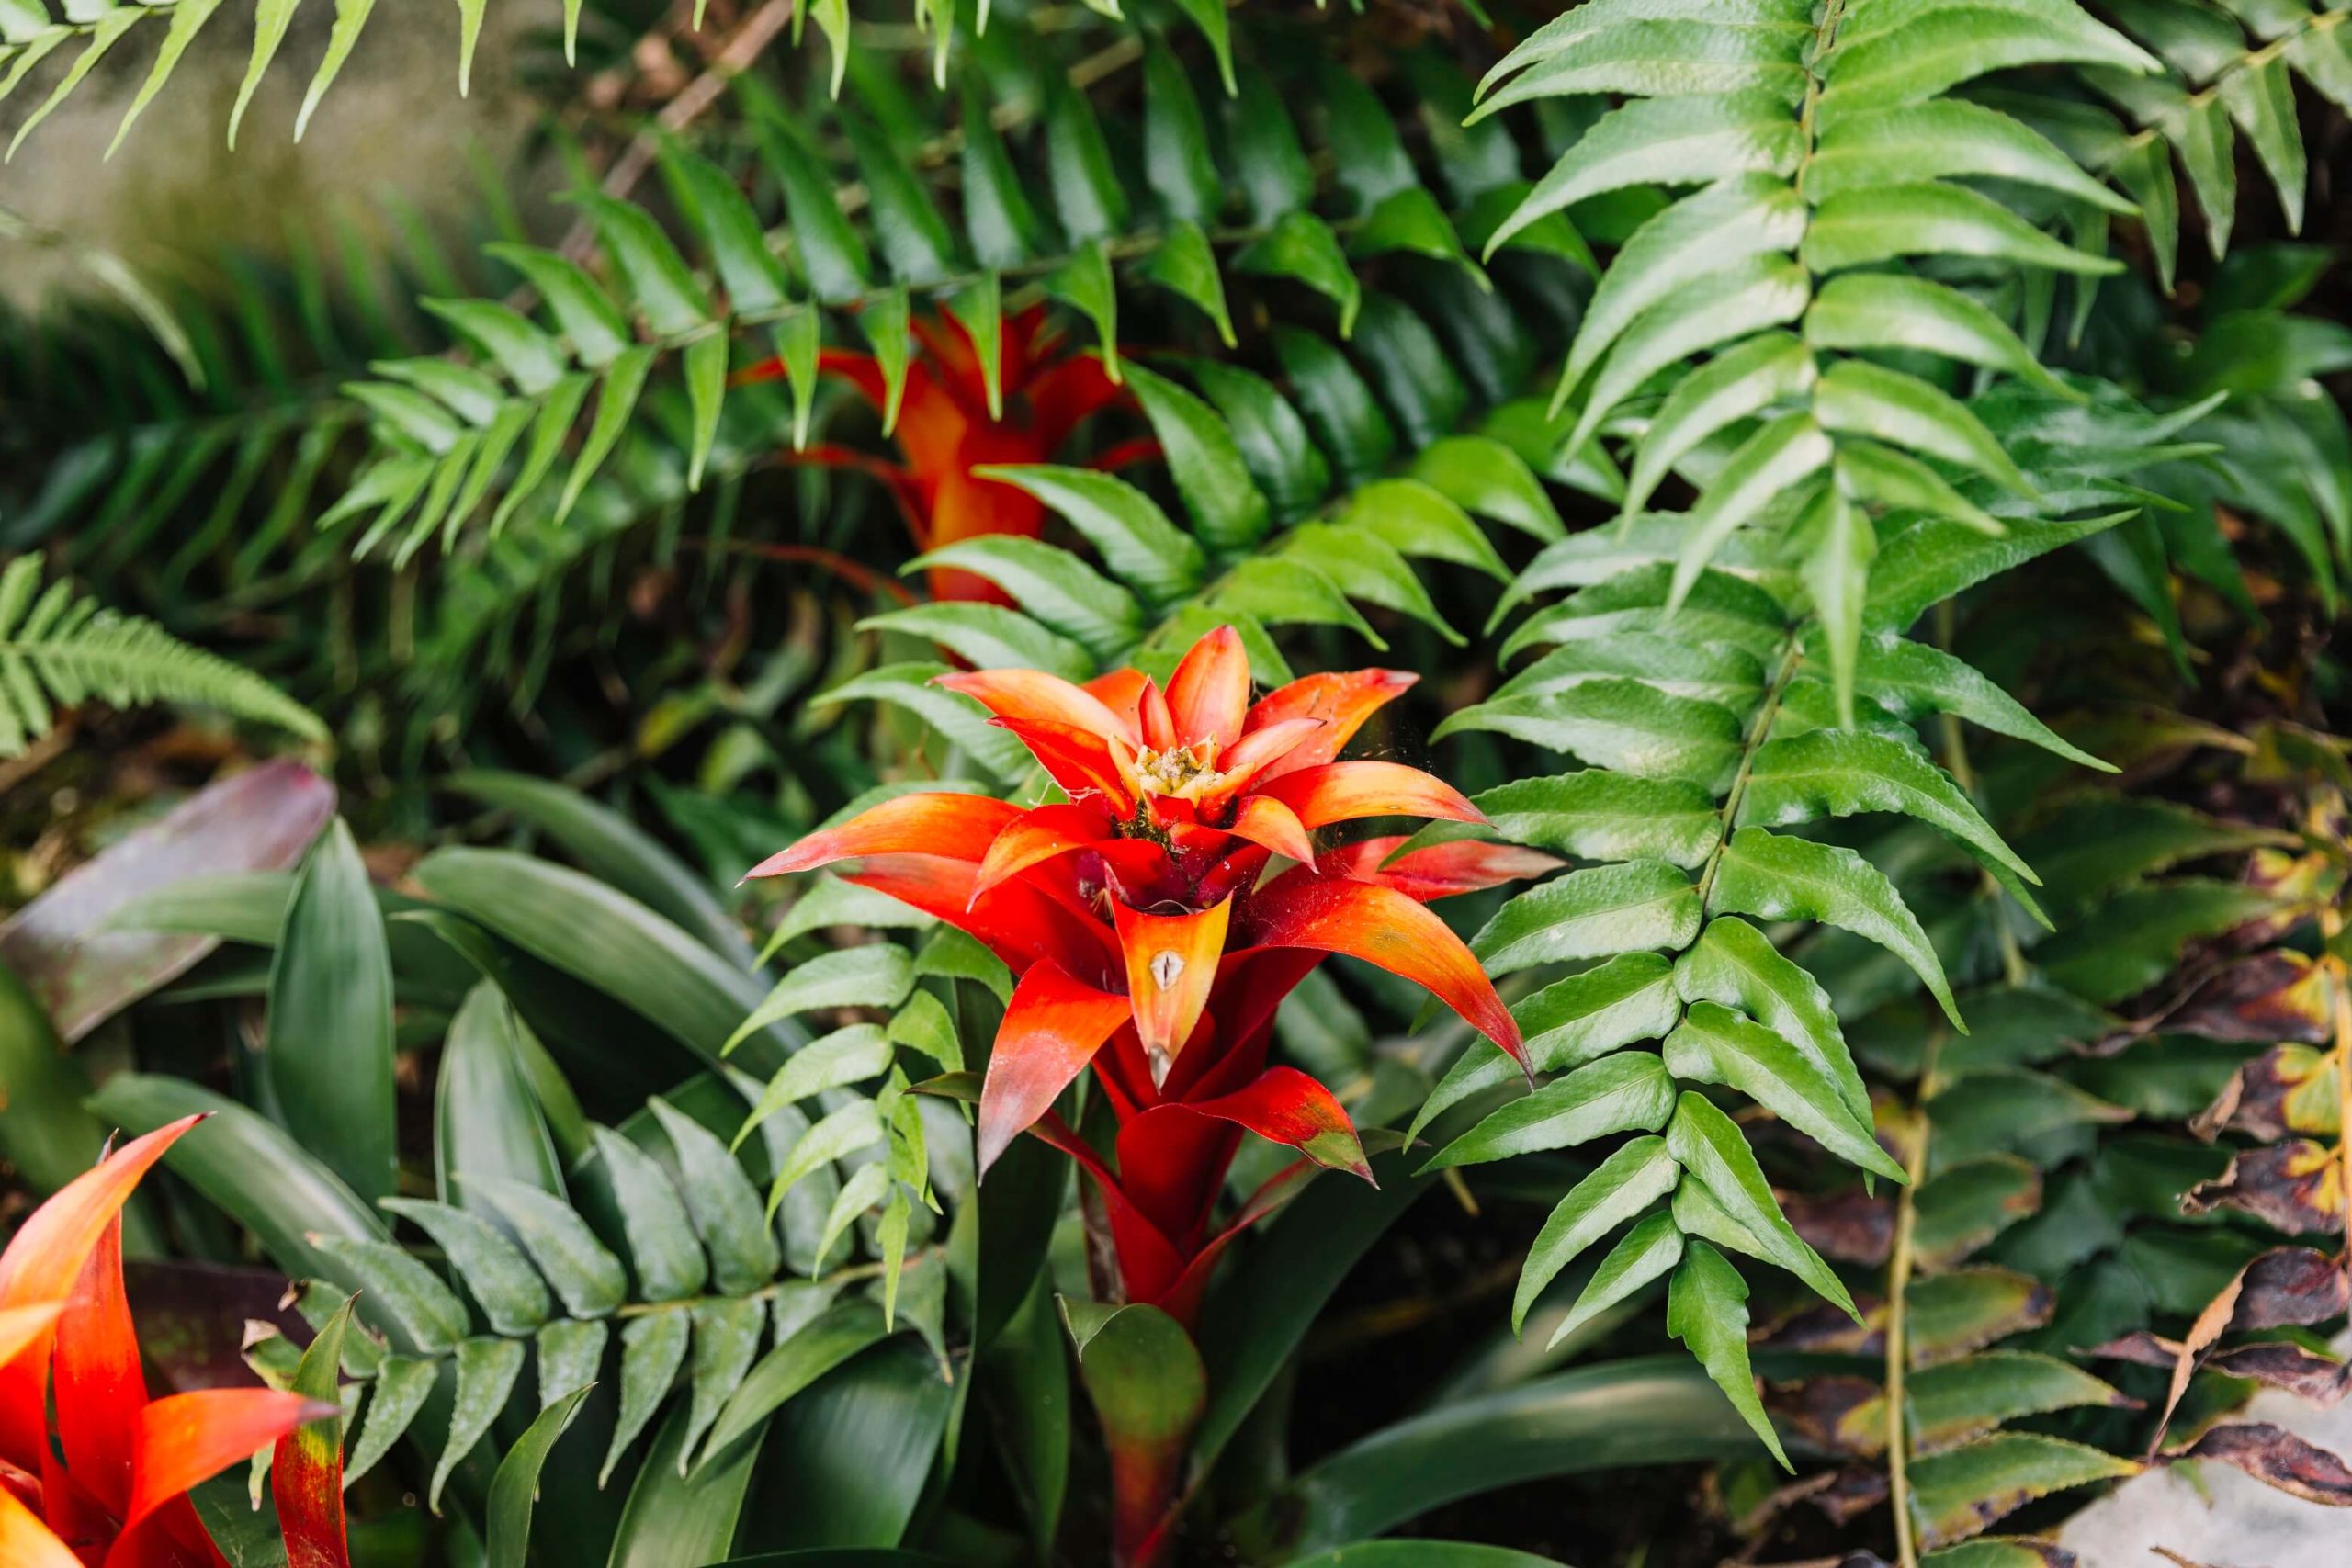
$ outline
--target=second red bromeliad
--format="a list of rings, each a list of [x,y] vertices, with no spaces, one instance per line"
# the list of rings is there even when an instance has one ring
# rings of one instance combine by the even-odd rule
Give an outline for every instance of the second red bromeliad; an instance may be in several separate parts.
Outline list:
[[[1277,1184],[1316,1165],[1371,1175],[1351,1119],[1323,1084],[1267,1059],[1276,1006],[1329,953],[1353,955],[1423,985],[1514,1057],[1521,1055],[1518,1028],[1469,950],[1423,903],[1543,871],[1557,863],[1531,852],[1460,840],[1391,857],[1403,840],[1383,837],[1318,851],[1317,830],[1345,821],[1394,816],[1477,821],[1469,801],[1433,776],[1396,763],[1338,759],[1365,718],[1414,682],[1411,675],[1378,669],[1306,677],[1251,703],[1249,666],[1238,636],[1223,626],[1195,644],[1162,687],[1132,668],[1079,685],[1038,671],[996,670],[945,675],[939,682],[976,699],[1025,743],[1068,801],[1024,809],[991,797],[940,793],[902,795],[801,840],[752,872],[771,876],[856,858],[850,880],[891,895],[966,931],[995,951],[1019,976],[988,1066],[978,1119],[982,1171],[1024,1130],[1069,1153],[1102,1188],[1125,1301],[1158,1304],[1189,1325],[1216,1255],[1264,1206],[1253,1201],[1223,1231],[1211,1231],[1212,1212],[1244,1130],[1295,1148],[1304,1156]],[[1108,1162],[1052,1110],[1057,1097],[1091,1066],[1119,1126]],[[1299,863],[1268,876],[1274,856]]]

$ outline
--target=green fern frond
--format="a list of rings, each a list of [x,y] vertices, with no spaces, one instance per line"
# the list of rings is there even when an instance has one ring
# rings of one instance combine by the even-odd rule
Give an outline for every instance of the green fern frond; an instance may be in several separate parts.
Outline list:
[[[240,718],[274,726],[311,740],[325,740],[327,731],[316,716],[238,665],[181,642],[143,618],[115,614],[61,581],[41,591],[43,570],[40,557],[19,556],[0,571],[0,756],[17,756],[52,728],[57,710],[96,698],[119,708],[169,702],[206,705]]]

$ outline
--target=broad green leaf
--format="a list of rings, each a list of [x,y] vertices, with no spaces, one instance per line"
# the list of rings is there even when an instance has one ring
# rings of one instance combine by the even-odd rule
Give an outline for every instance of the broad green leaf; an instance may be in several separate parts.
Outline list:
[[[1193,591],[1200,582],[1207,566],[1199,543],[1175,525],[1143,491],[1110,475],[1080,468],[1040,465],[983,467],[972,470],[978,477],[997,479],[1026,491],[1059,513],[1101,553],[1111,573],[1157,604],[1167,604]]]
[[[1311,440],[1297,411],[1272,383],[1250,370],[1210,358],[1185,360],[1184,368],[1214,408],[1258,491],[1264,496],[1277,523],[1296,522],[1323,502],[1331,488],[1331,474],[1323,455]]]
[[[1137,269],[1141,276],[1180,296],[1203,310],[1228,349],[1237,343],[1217,261],[1207,237],[1197,223],[1186,219],[1171,225],[1156,246],[1145,255]]]
[[[1792,261],[1774,254],[1754,255],[1722,269],[1707,289],[1668,298],[1636,318],[1619,337],[1593,378],[1577,421],[1563,450],[1579,452],[1605,417],[1652,378],[1698,354],[1806,316],[1812,288],[1808,274]]]
[[[1038,669],[1077,681],[1090,677],[1097,662],[1084,647],[1043,626],[1024,614],[998,604],[952,601],[920,604],[865,618],[857,623],[857,630],[895,631],[936,642],[974,669]]]
[[[1045,110],[1047,180],[1063,231],[1075,241],[1107,239],[1124,231],[1127,215],[1126,198],[1090,101],[1059,72],[1046,73]]]
[[[1623,512],[1629,517],[1642,510],[1657,486],[1682,459],[1715,434],[1779,402],[1812,389],[1817,374],[1814,356],[1803,343],[1788,333],[1764,333],[1718,355],[1715,358],[1680,379],[1647,425],[1628,481]]]
[[[2120,1407],[2128,1403],[2111,1385],[2064,1359],[2042,1354],[1996,1349],[1917,1371],[1907,1382],[1914,1441],[1924,1447],[1938,1447],[2017,1417],[2085,1406]]]
[[[729,342],[723,333],[696,338],[686,344],[681,361],[690,402],[692,431],[689,447],[687,486],[689,492],[698,491],[723,408],[729,366]]]
[[[1098,667],[1110,663],[1137,640],[1145,630],[1143,612],[1131,594],[1072,553],[1041,541],[1009,536],[983,536],[945,545],[910,562],[907,570],[956,570],[982,577],[1004,589],[1022,607],[1023,613],[1081,646]]]
[[[1555,982],[1516,1004],[1511,1011],[1521,1027],[1528,1060],[1539,1071],[1558,1072],[1576,1067],[1635,1042],[1663,1038],[1680,1015],[1667,960],[1653,953],[1626,953]],[[1521,1081],[1520,1064],[1501,1051],[1474,1041],[1434,1089],[1407,1134],[1414,1141],[1440,1113],[1471,1096]]]
[[[766,1326],[767,1303],[759,1299],[701,1301],[692,1308],[693,1350],[689,1371],[690,1404],[686,1434],[677,1465],[681,1474],[689,1472],[689,1460],[701,1438],[741,1388],[757,1353]]]
[[[603,290],[579,265],[554,252],[526,245],[498,243],[485,247],[485,253],[512,265],[543,299],[578,362],[591,369],[604,369],[630,347],[633,334],[626,319]]]
[[[1645,310],[1682,291],[1702,286],[1699,280],[1760,254],[1786,254],[1807,232],[1805,202],[1782,180],[1760,172],[1733,175],[1670,206],[1643,224],[1626,242],[1603,276],[1579,324],[1562,377],[1562,386],[1572,389],[1622,333]]]
[[[830,1032],[795,1053],[767,1084],[734,1141],[737,1147],[754,1128],[779,1109],[813,1097],[825,1089],[842,1089],[883,1076],[889,1068],[894,1052],[880,1024],[857,1023]]]
[[[514,1182],[477,1179],[471,1186],[498,1211],[572,1315],[585,1318],[608,1316],[628,1296],[628,1277],[620,1260],[603,1246],[582,1219],[564,1202],[538,1190]]]
[[[623,1328],[616,1424],[598,1476],[600,1486],[609,1480],[622,1455],[648,1424],[668,1394],[688,1350],[691,1331],[689,1312],[683,1306],[675,1305],[629,1319]],[[684,1422],[686,1415],[683,1407],[673,1419]]]
[[[1481,729],[1508,734],[1592,764],[1644,778],[1687,781],[1713,790],[1724,786],[1736,768],[1743,731],[1737,716],[1720,704],[1668,694],[1643,682],[1618,677],[1600,677],[1567,687],[1522,697],[1499,698],[1454,711],[1431,733],[1433,740],[1464,729]]]
[[[1686,1240],[1669,1213],[1660,1209],[1634,1225],[1601,1260],[1555,1331],[1546,1348],[1557,1345],[1601,1314],[1668,1273],[1680,1261]]]
[[[419,1359],[395,1356],[386,1358],[374,1382],[361,1425],[351,1439],[343,1475],[345,1490],[375,1466],[408,1429],[435,1389],[441,1363],[439,1359]]]
[[[524,1568],[527,1559],[532,1518],[540,1473],[553,1447],[571,1424],[589,1391],[582,1387],[544,1409],[501,1461],[492,1483],[488,1505],[485,1558],[489,1568]]]
[[[746,1294],[773,1281],[782,1262],[756,1189],[721,1140],[701,1123],[673,1108],[665,1098],[655,1096],[648,1101],[676,1161],[681,1179],[677,1184],[711,1261],[713,1284],[729,1296]]]
[[[1305,210],[1290,210],[1276,218],[1266,232],[1234,257],[1231,265],[1239,272],[1290,279],[1329,299],[1338,310],[1338,333],[1343,339],[1352,333],[1363,293],[1337,235],[1323,220]]]
[[[1510,82],[1482,96],[1480,117],[1529,98],[1602,93],[1700,99],[1749,89],[1793,107],[1806,91],[1808,77],[1799,60],[1807,34],[1796,28],[1722,26],[1702,21],[1634,19],[1594,28],[1560,44]]]
[[[1727,1084],[1755,1100],[1848,1162],[1899,1181],[1905,1180],[1905,1168],[1877,1145],[1869,1121],[1857,1117],[1845,1101],[1841,1085],[1806,1053],[1769,1028],[1713,1001],[1693,1003],[1679,1026],[1665,1040],[1664,1057],[1668,1072],[1679,1081]]]
[[[1508,239],[1538,220],[1591,197],[1635,186],[1707,184],[1737,173],[1760,172],[1785,178],[1794,172],[1805,146],[1803,132],[1781,95],[1766,92],[1733,92],[1629,103],[1608,113],[1582,135],[1487,242],[1483,256],[1489,261]]]
[[[1627,1141],[1572,1189],[1551,1213],[1528,1252],[1514,1295],[1512,1323],[1514,1334],[1521,1332],[1528,1311],[1562,1269],[1606,1235],[1672,1192],[1680,1173],[1662,1137],[1645,1136]]]
[[[626,432],[657,352],[651,344],[625,349],[607,368],[589,429],[558,500],[555,519],[559,524],[568,517],[593,478]]]
[[[1215,222],[1224,203],[1224,185],[1213,158],[1199,104],[1177,56],[1158,43],[1148,44],[1144,62],[1145,93],[1143,161],[1147,183],[1170,218],[1190,223]],[[1230,63],[1220,50],[1228,92],[1233,91]],[[1214,11],[1220,36],[1224,28],[1222,7],[1205,7]]]
[[[1138,366],[1130,371],[1129,382],[1153,430],[1199,538],[1214,551],[1227,552],[1247,549],[1263,536],[1272,520],[1268,500],[1258,489],[1240,447],[1215,410],[1179,386]]]
[[[1666,1132],[1669,1148],[1687,1173],[1702,1184],[1724,1213],[1758,1244],[1766,1258],[1796,1275],[1837,1308],[1860,1320],[1849,1292],[1815,1250],[1802,1240],[1784,1216],[1743,1134],[1731,1118],[1695,1091],[1681,1092]]]
[[[488,1434],[520,1376],[526,1355],[520,1341],[485,1337],[466,1338],[455,1350],[456,1382],[447,1435],[434,1470],[427,1495],[429,1507],[438,1513],[441,1492],[457,1467]]]
[[[327,826],[297,879],[271,972],[266,1061],[280,1116],[295,1137],[323,1158],[362,1200],[372,1201],[392,1190],[395,1174],[393,994],[391,966],[382,917],[350,829],[339,818]]]
[[[1709,913],[1731,912],[1751,915],[1766,920],[1804,919],[1825,921],[1875,942],[1905,962],[1928,987],[1954,1025],[1964,1032],[1940,962],[1918,922],[1886,875],[1850,849],[1781,835],[1755,827],[1743,827],[1733,834],[1722,857],[1708,901]]]
[[[683,1201],[658,1162],[625,1137],[602,1126],[592,1129],[596,1164],[588,1168],[601,1177],[619,1220],[633,1267],[637,1298],[648,1302],[673,1301],[698,1293],[707,1278],[707,1263],[697,1243]]]
[[[1451,435],[1423,448],[1412,460],[1411,476],[1442,494],[1464,511],[1503,523],[1547,542],[1563,539],[1566,530],[1545,490],[1526,463],[1502,443],[1485,435]],[[1413,554],[1403,540],[1390,540]],[[1483,564],[1483,558],[1464,564]]]
[[[731,1052],[742,1039],[771,1023],[813,1010],[864,1005],[895,1007],[904,1000],[914,981],[912,962],[906,950],[893,943],[880,942],[837,950],[803,963],[788,972],[729,1038],[721,1053]]]
[[[934,283],[956,271],[956,246],[925,186],[888,139],[865,115],[844,111],[840,122],[851,143],[866,186],[874,231],[895,278],[905,285]],[[832,198],[828,191],[820,198],[829,204]]]
[[[1701,919],[1698,893],[1686,874],[1658,862],[1636,861],[1572,871],[1510,900],[1477,933],[1471,945],[1490,975],[1503,975],[1546,962],[1598,957],[1659,948],[1679,950],[1697,937]]]
[[[471,1325],[463,1303],[436,1275],[395,1244],[369,1238],[322,1235],[312,1243],[334,1265],[335,1277],[368,1293],[372,1308],[391,1315],[410,1341],[427,1351],[447,1351],[466,1337]]]
[[[1823,375],[1815,397],[1815,415],[1830,430],[1866,436],[1977,470],[2017,493],[2031,496],[2034,489],[1988,429],[1962,403],[1914,376],[1860,360],[1845,360]],[[1981,534],[1984,530],[1971,518],[1961,525]]]
[[[1890,186],[1823,199],[1805,228],[1800,254],[1805,265],[1821,274],[1870,265],[1905,256],[1962,256],[2072,274],[2110,274],[2121,270],[2121,263],[2081,251],[2044,232],[1989,197],[1959,186],[1930,182]]]
[[[1817,101],[1820,122],[1826,128],[1840,117],[1935,97],[1952,86],[1998,71],[2036,64],[2076,62],[2137,72],[2154,67],[2150,56],[2074,6],[2052,5],[2003,8],[1988,6],[1936,10],[1860,39],[1836,55],[1829,85]]]
[[[1931,354],[2013,375],[2065,398],[2076,395],[2044,369],[2034,355],[1989,308],[1950,287],[1922,278],[1884,274],[1847,274],[1824,283],[1804,316],[1804,336],[1814,347],[1849,350],[1909,350]]]
[[[2001,1433],[1914,1461],[1911,1468],[1913,1516],[1924,1543],[1938,1544],[1976,1534],[2010,1511],[2050,1493],[2137,1474],[2144,1466],[2080,1443],[2036,1434]]]
[[[1738,1009],[1803,1052],[1838,1085],[1841,1100],[1853,1120],[1864,1128],[1872,1124],[1870,1098],[1845,1041],[1828,995],[1812,975],[1781,953],[1761,931],[1736,917],[1720,916],[1709,920],[1701,938],[1675,961],[1673,979],[1677,992],[1685,1003],[1713,1002]]]
[[[1800,411],[1768,420],[1734,451],[1712,477],[1698,504],[1688,513],[1688,538],[1677,559],[1667,607],[1669,615],[1678,608],[1716,553],[1736,531],[1764,515],[1769,508],[1801,488],[1828,467],[1837,448],[1810,412]]]
[[[1898,631],[1912,625],[1927,609],[1962,591],[2057,548],[2097,535],[2133,513],[2119,512],[2094,518],[2069,520],[2009,519],[2001,536],[1994,539],[1962,525],[1936,521],[1922,522],[1886,539],[1872,567],[1870,622],[1873,626]]]
[[[1484,792],[1473,800],[1498,833],[1514,842],[1592,861],[1652,860],[1690,870],[1702,864],[1721,837],[1720,810],[1710,791],[1690,780],[1642,777],[1599,768],[1549,777],[1520,779]],[[1581,645],[1565,645],[1515,677],[1512,683],[1540,675],[1558,654],[1573,654]]]
[[[1660,1059],[1645,1052],[1624,1052],[1589,1063],[1499,1108],[1427,1161],[1422,1171],[1489,1162],[1516,1155],[1574,1146],[1599,1137],[1629,1131],[1656,1132],[1665,1125],[1675,1106],[1675,1087]]]
[[[1995,108],[1960,99],[1938,99],[1845,115],[1822,133],[1805,173],[1805,193],[1815,202],[1891,186],[1952,177],[1987,177],[2039,186],[2120,215],[2131,215],[2132,205],[2085,173],[2042,134]]]
[[[611,1335],[606,1322],[563,1318],[548,1323],[534,1338],[539,1405],[543,1410],[573,1393],[589,1387],[597,1380]]]
[[[2039,885],[2041,878],[1998,835],[1945,773],[1917,752],[1881,735],[1857,730],[1815,730],[1769,741],[1755,753],[1735,825],[1787,826],[1863,812],[1888,812],[1927,822],[1968,848],[2031,908],[2035,907],[2018,882]]]
[[[473,1213],[441,1203],[393,1197],[381,1201],[387,1212],[413,1220],[442,1250],[453,1271],[482,1309],[493,1329],[503,1337],[520,1337],[533,1333],[548,1321],[552,1307],[540,1276],[498,1228]]]
[[[581,192],[571,197],[593,223],[601,243],[619,271],[630,297],[654,333],[667,338],[696,330],[713,319],[712,307],[677,250],[649,212],[628,202],[591,192]]]
[[[873,1101],[858,1098],[844,1104],[814,1124],[797,1142],[772,1181],[767,1200],[767,1211],[771,1213],[797,1182],[823,1166],[884,1141],[885,1129]]]
[[[1685,1344],[1784,1469],[1792,1470],[1758,1398],[1747,1352],[1747,1286],[1734,1267],[1703,1240],[1688,1242],[1669,1284],[1667,1315],[1667,1331]]]
[[[871,1301],[856,1300],[836,1303],[763,1356],[735,1387],[711,1431],[695,1469],[707,1468],[748,1436],[761,1429],[772,1414],[830,1371],[882,1339],[887,1333],[881,1312]]]
[[[1336,463],[1343,478],[1361,484],[1388,468],[1396,454],[1397,435],[1368,385],[1335,345],[1317,333],[1278,324],[1273,333],[1275,350],[1291,384],[1292,399],[1319,443]]]

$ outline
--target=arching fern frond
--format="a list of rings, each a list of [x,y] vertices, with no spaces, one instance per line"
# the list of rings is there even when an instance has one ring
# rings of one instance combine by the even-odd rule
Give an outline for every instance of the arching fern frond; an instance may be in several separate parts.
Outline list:
[[[327,733],[317,717],[248,671],[175,639],[145,619],[115,614],[61,580],[41,590],[42,564],[38,556],[18,556],[0,571],[0,756],[15,756],[51,728],[58,710],[96,698],[119,707],[169,702],[196,704],[285,729],[310,740],[324,740]]]
[[[757,89],[744,88],[764,150],[752,183],[778,189],[784,231],[775,237],[738,175],[676,147],[662,165],[701,265],[691,264],[648,209],[595,194],[578,197],[601,243],[603,276],[545,249],[496,247],[546,304],[545,322],[488,299],[431,303],[480,360],[411,359],[377,366],[380,378],[351,389],[372,413],[382,455],[332,514],[356,525],[358,550],[388,547],[400,559],[483,518],[493,534],[528,505],[565,517],[633,419],[649,385],[674,377],[692,410],[687,474],[700,477],[732,381],[759,360],[779,366],[797,400],[796,437],[803,440],[823,347],[830,341],[871,347],[888,434],[918,355],[916,329],[936,313],[951,317],[976,344],[994,345],[1010,311],[1051,299],[1091,325],[1116,377],[1121,312],[1178,302],[1229,343],[1235,334],[1229,293],[1246,288],[1305,290],[1350,334],[1364,295],[1358,258],[1410,254],[1441,261],[1482,282],[1453,219],[1418,175],[1385,110],[1363,85],[1349,79],[1329,119],[1339,217],[1320,216],[1314,167],[1272,81],[1245,73],[1227,117],[1227,165],[1212,151],[1199,95],[1170,56],[1148,56],[1139,178],[1114,158],[1088,99],[1049,71],[1035,143],[1020,160],[977,89],[965,102],[958,224],[951,226],[909,152],[855,108],[839,117],[852,159],[836,186],[799,126]],[[1515,251],[1581,256],[1582,244],[1563,222],[1515,235]],[[1453,187],[1469,224],[1497,187],[1465,174]],[[1472,139],[1490,164],[1510,139],[1493,126]],[[980,355],[989,402],[1002,406],[1001,366]]]

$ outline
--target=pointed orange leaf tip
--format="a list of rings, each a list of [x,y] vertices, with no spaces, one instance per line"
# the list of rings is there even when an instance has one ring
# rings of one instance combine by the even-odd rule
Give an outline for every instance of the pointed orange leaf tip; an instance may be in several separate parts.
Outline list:
[[[1077,729],[1107,740],[1115,738],[1136,743],[1141,736],[1101,698],[1079,685],[1046,671],[1012,668],[955,672],[935,677],[932,683],[975,699],[999,718]]]
[[[1243,947],[1304,948],[1341,953],[1369,962],[1424,987],[1527,1068],[1520,1030],[1471,951],[1443,921],[1406,894],[1378,883],[1329,876],[1278,879],[1260,889],[1250,900],[1239,942]]]
[[[1463,840],[1430,844],[1389,859],[1404,840],[1391,837],[1348,847],[1357,854],[1351,865],[1334,865],[1334,855],[1324,856],[1321,866],[1381,883],[1424,903],[1542,875],[1566,863],[1544,852],[1508,844],[1475,840]]]
[[[1348,1171],[1374,1182],[1359,1137],[1346,1111],[1322,1083],[1295,1068],[1277,1065],[1268,1068],[1248,1085],[1230,1094],[1185,1105],[1195,1113],[1234,1122],[1268,1140],[1297,1149],[1304,1156],[1325,1168]]]
[[[1210,798],[1227,798],[1249,787],[1261,773],[1327,728],[1327,721],[1313,716],[1284,720],[1251,732],[1220,752],[1215,762],[1219,777]]]
[[[1422,818],[1477,823],[1486,819],[1456,789],[1421,770],[1386,761],[1353,761],[1326,763],[1293,772],[1261,784],[1260,791],[1288,805],[1309,829],[1340,821],[1386,816]]]
[[[1229,829],[1232,835],[1303,863],[1312,863],[1316,854],[1306,827],[1288,805],[1268,795],[1252,795],[1244,798]]]
[[[886,800],[839,825],[811,833],[749,871],[743,880],[793,874],[841,860],[888,853],[920,853],[978,863],[998,833],[1019,813],[1012,804],[990,797],[947,792],[920,792]]]
[[[1216,977],[1230,920],[1232,903],[1230,896],[1208,909],[1170,916],[1143,913],[1114,901],[1114,922],[1125,962],[1132,1013],[1156,1088],[1164,1083],[1170,1065],[1189,1041],[1204,1011]]]
[[[1221,751],[1240,739],[1250,706],[1250,674],[1247,656],[1238,635],[1231,626],[1224,624],[1206,633],[1188,650],[1170,675],[1166,695],[1177,745],[1190,745],[1204,740],[1214,740]]]
[[[1050,859],[1111,837],[1117,831],[1113,817],[1099,801],[1090,800],[1035,807],[1016,816],[992,840],[980,864],[974,886],[974,899],[1011,877]]]
[[[1245,734],[1293,717],[1317,717],[1328,721],[1326,729],[1267,768],[1263,779],[1333,761],[1371,715],[1414,685],[1419,678],[1411,672],[1376,669],[1306,675],[1269,694],[1251,709],[1244,727]]]
[[[1128,999],[1081,983],[1049,961],[1033,964],[1017,984],[997,1034],[983,1085],[977,1134],[978,1168],[983,1175],[1015,1138],[1035,1122],[1131,1014]]]
[[[215,1389],[174,1395],[148,1404],[141,1414],[135,1437],[132,1488],[123,1527],[126,1534],[161,1506],[232,1464],[246,1459],[301,1425],[340,1415],[338,1406],[288,1392],[267,1389]]]
[[[1083,683],[1081,689],[1104,704],[1142,744],[1153,744],[1143,726],[1143,710],[1147,688],[1156,694],[1157,688],[1145,673],[1130,667],[1114,670]]]
[[[0,1257],[0,1308],[62,1302],[71,1292],[92,1250],[141,1179],[174,1144],[209,1114],[197,1113],[168,1123],[127,1144],[45,1201],[24,1223]]]
[[[1114,802],[1123,813],[1133,808],[1134,750],[1122,738],[1103,738],[1091,730],[1074,726],[1001,716],[990,721],[1017,738],[1058,786],[1070,796],[1099,793]]]

